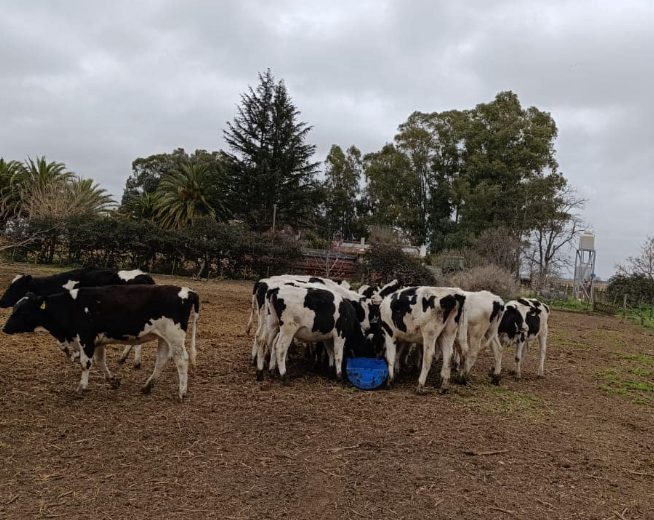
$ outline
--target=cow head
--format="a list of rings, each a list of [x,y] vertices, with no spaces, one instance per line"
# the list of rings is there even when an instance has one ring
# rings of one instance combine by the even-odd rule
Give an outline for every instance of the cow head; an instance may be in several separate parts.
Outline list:
[[[15,305],[12,313],[3,328],[3,332],[7,334],[11,334],[29,332],[33,332],[39,327],[43,326],[43,321],[46,304],[46,299],[43,297],[39,297],[29,292],[27,295],[18,301]]]
[[[32,275],[17,275],[12,281],[0,300],[0,308],[6,308],[14,306],[15,304],[29,292],[30,287],[30,283],[32,279]]]

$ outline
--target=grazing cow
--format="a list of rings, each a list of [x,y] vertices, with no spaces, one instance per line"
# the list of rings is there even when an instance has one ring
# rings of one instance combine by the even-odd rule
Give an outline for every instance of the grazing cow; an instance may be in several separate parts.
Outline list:
[[[463,378],[468,377],[480,350],[490,346],[494,357],[494,369],[492,373],[493,381],[498,384],[501,372],[501,360],[502,352],[498,334],[499,327],[504,311],[504,303],[501,298],[488,291],[473,292],[463,291],[466,297],[465,304],[468,328],[467,327],[468,351],[463,372]]]
[[[268,338],[272,338],[271,371],[277,365],[281,379],[286,382],[286,355],[293,339],[307,343],[324,342],[327,348],[333,352],[337,380],[342,380],[343,363],[347,357],[372,357],[372,351],[365,339],[355,307],[350,301],[332,290],[313,284],[303,286],[284,284],[266,291],[265,304],[267,320]],[[261,345],[257,360],[257,377],[260,381],[263,377],[264,359]]]
[[[48,296],[37,296],[30,292],[15,305],[12,314],[3,328],[3,332],[10,334],[40,331],[47,331],[62,344],[74,346],[79,350],[82,375],[77,391],[87,390],[89,371],[94,361],[99,365],[106,379],[116,388],[121,382],[111,374],[105,363],[105,345],[114,343],[125,344],[138,344],[157,339],[159,343],[154,371],[142,390],[148,394],[170,356],[174,358],[179,373],[179,400],[185,396],[187,387],[187,373],[189,357],[184,344],[190,313],[194,309],[193,325],[190,352],[190,363],[195,366],[196,353],[195,338],[199,308],[199,296],[189,289],[172,286],[142,286],[128,285],[73,289],[66,292]]]
[[[373,286],[366,284],[360,286],[357,292],[362,296],[363,296],[367,298],[372,298],[379,291],[379,287],[375,285],[371,285]]]
[[[266,295],[269,290],[286,284],[293,285],[314,285],[331,290],[351,301],[357,311],[357,315],[364,330],[370,329],[370,320],[375,320],[378,315],[377,309],[369,301],[347,287],[345,282],[338,283],[328,279],[310,276],[281,275],[259,280],[254,284],[250,317],[246,331],[250,330],[255,312],[258,318],[258,326],[254,336],[251,355],[252,364],[256,365],[259,352],[259,345],[271,347],[273,338],[268,336],[269,330],[266,326],[266,318],[264,304]],[[272,332],[276,334],[277,330]]]
[[[543,377],[547,345],[548,323],[550,312],[549,306],[535,299],[520,298],[509,302],[505,305],[505,312],[499,327],[499,336],[503,346],[515,346],[516,350],[515,357],[516,364],[515,373],[515,378],[521,378],[521,365],[527,350],[529,341],[538,340],[540,349],[540,357],[537,375]]]
[[[75,288],[95,287],[115,285],[152,285],[156,283],[149,274],[137,269],[129,271],[90,267],[72,270],[62,273],[49,276],[35,277],[28,275],[19,275],[14,278],[0,300],[0,308],[12,307],[29,292],[39,296],[48,296],[66,291]],[[141,362],[141,349],[139,345],[135,345],[134,368],[140,368]],[[123,363],[127,358],[132,347],[128,345],[119,359],[119,363]],[[77,356],[77,352],[71,352],[61,344],[59,346],[65,354],[73,359]]]
[[[417,392],[422,393],[434,357],[437,343],[441,346],[443,361],[441,375],[442,380],[441,388],[444,392],[449,388],[450,368],[454,343],[457,338],[461,351],[461,359],[465,362],[467,351],[467,319],[465,309],[466,297],[462,290],[448,288],[426,287],[409,287],[398,291],[383,299],[380,309],[381,326],[375,333],[375,343],[379,346],[380,341],[384,343],[389,374],[388,387],[392,386],[399,358],[404,348],[413,343],[423,345],[422,367]]]

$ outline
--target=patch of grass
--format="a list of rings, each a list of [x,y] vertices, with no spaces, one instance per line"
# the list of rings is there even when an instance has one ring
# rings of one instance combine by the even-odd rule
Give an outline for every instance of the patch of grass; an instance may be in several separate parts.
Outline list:
[[[643,370],[637,367],[629,367],[631,368],[607,369],[594,372],[594,375],[603,383],[598,386],[600,390],[607,393],[627,398],[639,404],[654,406],[654,382],[651,381],[652,372]],[[639,362],[641,357],[649,358],[650,356],[639,355],[629,356],[624,355],[623,359],[627,359],[633,362]]]
[[[464,405],[489,414],[508,417],[531,418],[538,418],[549,412],[541,397],[532,393],[512,389],[502,385],[496,386],[489,383],[479,386],[462,388],[457,395]]]

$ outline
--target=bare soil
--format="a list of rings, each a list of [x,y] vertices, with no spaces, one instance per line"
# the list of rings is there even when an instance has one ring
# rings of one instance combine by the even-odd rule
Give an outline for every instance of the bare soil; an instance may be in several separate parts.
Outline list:
[[[195,518],[347,518],[650,519],[654,516],[654,338],[617,318],[557,312],[552,315],[546,378],[536,379],[536,348],[528,353],[521,382],[512,378],[513,352],[505,352],[502,386],[492,386],[486,376],[491,364],[490,353],[481,354],[472,382],[447,394],[415,395],[416,377],[406,374],[392,391],[361,392],[310,372],[307,363],[296,356],[288,363],[293,377],[288,387],[273,379],[257,383],[249,362],[251,338],[243,333],[249,312],[250,282],[199,282],[160,276],[158,282],[190,286],[201,294],[197,368],[190,374],[188,402],[176,404],[177,374],[171,361],[151,395],[141,395],[140,388],[154,366],[155,343],[144,347],[142,370],[116,363],[122,347],[109,348],[109,368],[122,377],[122,386],[114,391],[93,368],[88,392],[80,397],[75,392],[81,370],[65,358],[48,335],[0,336],[0,518],[188,519]],[[4,287],[23,266],[0,266],[0,284]],[[2,323],[10,312],[1,310]]]

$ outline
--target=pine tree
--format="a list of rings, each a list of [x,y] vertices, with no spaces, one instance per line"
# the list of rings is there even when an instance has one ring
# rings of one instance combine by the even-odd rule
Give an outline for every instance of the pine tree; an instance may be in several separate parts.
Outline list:
[[[298,120],[300,113],[292,101],[283,81],[276,82],[270,70],[259,75],[259,84],[254,90],[251,86],[243,95],[233,122],[228,124],[223,136],[231,150],[229,180],[233,213],[245,219],[253,229],[266,230],[272,226],[273,208],[277,203],[277,225],[289,224],[295,227],[309,225],[316,202],[316,183],[315,178],[318,164],[311,161],[316,146],[305,142],[312,127]]]

